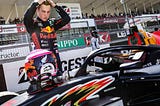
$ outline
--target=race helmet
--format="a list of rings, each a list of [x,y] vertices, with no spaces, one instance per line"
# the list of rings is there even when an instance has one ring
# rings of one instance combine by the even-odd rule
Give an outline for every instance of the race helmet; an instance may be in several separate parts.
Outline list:
[[[91,33],[92,36],[98,38],[98,32],[96,30],[92,30]]]
[[[30,82],[31,86],[30,90],[33,91],[38,88],[45,88],[49,86],[52,86],[53,84],[53,77],[56,77],[57,75],[57,71],[58,67],[57,69],[56,56],[50,51],[41,49],[37,49],[30,52],[30,54],[26,57],[25,61],[25,65],[24,67],[28,78]],[[36,86],[38,86],[33,89],[33,88],[32,85]]]

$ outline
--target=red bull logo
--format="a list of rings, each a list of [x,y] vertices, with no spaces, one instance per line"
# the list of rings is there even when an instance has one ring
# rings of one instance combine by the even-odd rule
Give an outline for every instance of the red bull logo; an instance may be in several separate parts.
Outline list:
[[[41,32],[43,32],[50,33],[54,31],[54,28],[52,28],[49,26],[48,26],[44,28],[41,28]]]

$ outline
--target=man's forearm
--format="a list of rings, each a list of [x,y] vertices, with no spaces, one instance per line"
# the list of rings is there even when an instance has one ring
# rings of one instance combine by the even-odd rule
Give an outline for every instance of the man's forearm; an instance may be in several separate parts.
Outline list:
[[[63,22],[61,23],[66,24],[70,22],[70,16],[64,11],[62,7],[56,5],[55,8],[56,10],[59,14],[60,15]]]
[[[38,2],[33,2],[24,15],[24,25],[25,25],[28,32],[31,33],[32,31],[31,30],[32,28],[31,27],[33,23],[33,17],[36,11],[37,6],[39,5]]]
[[[24,21],[29,21],[33,20],[33,17],[36,11],[37,7],[39,4],[38,2],[33,2],[24,15]]]

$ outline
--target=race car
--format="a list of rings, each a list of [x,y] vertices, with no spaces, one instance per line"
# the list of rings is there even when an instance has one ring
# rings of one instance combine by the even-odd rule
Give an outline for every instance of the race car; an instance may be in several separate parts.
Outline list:
[[[150,44],[156,45],[160,45],[160,36],[154,33],[147,32],[144,30],[140,29],[139,30],[137,26],[132,26],[130,29],[130,35],[128,35],[128,45],[152,45]]]
[[[14,97],[20,95],[18,93],[7,91],[1,91],[0,94],[0,104],[1,104],[10,99]]]
[[[158,25],[160,24],[157,24],[160,19],[160,17],[159,19],[160,14],[143,14],[140,16],[136,16],[131,18],[127,18],[130,19],[124,24],[123,28],[128,30],[128,29],[130,30],[128,34],[128,45],[149,45],[151,44],[156,45],[160,45],[160,31],[158,31],[159,27]],[[152,23],[152,27],[148,24],[151,23]]]
[[[2,106],[62,106],[152,106],[158,106],[160,103],[160,47],[151,45],[149,46],[130,46],[118,46],[110,47],[99,49],[90,53],[84,63],[80,68],[65,72],[68,80],[64,80],[63,84],[59,84],[58,86],[48,90],[43,90],[39,92],[33,94],[29,94],[28,92],[23,93],[5,102]]]

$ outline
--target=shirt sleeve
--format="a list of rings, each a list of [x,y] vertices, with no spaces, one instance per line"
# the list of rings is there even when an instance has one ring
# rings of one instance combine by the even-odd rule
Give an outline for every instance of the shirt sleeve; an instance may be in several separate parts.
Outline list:
[[[70,22],[70,18],[68,14],[64,11],[62,7],[58,6],[55,6],[55,8],[58,13],[61,17],[60,19],[56,20],[55,19],[54,26],[55,30],[57,30],[61,28]]]
[[[24,15],[24,24],[28,32],[30,33],[33,31],[31,30],[35,28],[33,28],[33,24],[34,22],[33,17],[36,11],[38,4],[39,6],[38,2],[33,2],[29,8],[27,10]]]

